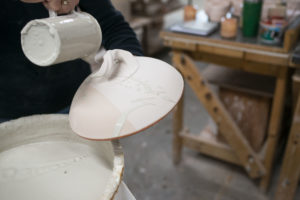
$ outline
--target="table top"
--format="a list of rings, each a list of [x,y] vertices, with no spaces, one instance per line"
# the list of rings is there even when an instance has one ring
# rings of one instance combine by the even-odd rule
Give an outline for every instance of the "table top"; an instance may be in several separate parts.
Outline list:
[[[210,35],[209,34],[208,38],[216,40],[221,40],[230,42],[235,43],[239,43],[247,45],[247,44],[250,45],[260,46],[260,47],[276,49],[279,48],[279,49],[283,48],[283,42],[282,42],[278,44],[273,45],[267,44],[262,43],[259,39],[259,36],[255,37],[244,37],[241,29],[238,29],[237,35],[235,38],[229,39],[222,37],[220,33],[220,30],[218,29]]]
[[[196,44],[217,45],[221,47],[227,48],[230,47],[237,50],[242,50],[246,51],[253,50],[264,51],[278,53],[287,53],[283,47],[283,43],[276,45],[270,45],[262,44],[257,37],[253,38],[249,38],[243,37],[241,31],[239,30],[237,37],[233,39],[228,39],[222,38],[218,30],[212,34],[208,36],[201,36],[182,33],[173,32],[169,30],[165,30],[161,32],[161,37],[165,40],[181,41],[192,42]]]
[[[219,31],[216,32],[208,36],[201,36],[182,33],[173,32],[167,29],[162,31],[160,35],[164,42],[164,45],[173,49],[195,52],[201,52],[197,55],[207,55],[204,60],[209,61],[215,61],[216,57],[214,56],[221,56],[229,62],[231,61],[226,58],[234,58],[237,66],[240,59],[241,61],[268,64],[275,66],[291,66],[295,65],[291,61],[291,57],[299,38],[300,32],[300,16],[292,21],[285,32],[283,44],[274,45],[269,45],[263,44],[256,38],[247,38],[243,37],[240,30],[237,37],[234,39],[226,39],[221,37]],[[223,62],[220,57],[219,62]]]

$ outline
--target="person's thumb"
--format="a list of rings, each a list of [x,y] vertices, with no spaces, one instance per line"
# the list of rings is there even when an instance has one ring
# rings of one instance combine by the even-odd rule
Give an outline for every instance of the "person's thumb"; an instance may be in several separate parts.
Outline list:
[[[61,0],[47,0],[43,2],[45,7],[54,11],[58,11],[60,10],[62,5],[61,4]]]

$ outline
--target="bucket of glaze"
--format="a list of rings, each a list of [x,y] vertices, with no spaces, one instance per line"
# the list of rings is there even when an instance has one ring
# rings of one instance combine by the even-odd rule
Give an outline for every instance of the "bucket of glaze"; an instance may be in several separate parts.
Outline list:
[[[69,199],[76,200],[109,200],[113,199],[121,181],[124,164],[124,159],[121,147],[118,142],[114,141],[96,142],[83,139],[79,137],[71,131],[67,115],[52,114],[50,115],[37,115],[14,120],[0,124],[0,200],[63,200]]]
[[[67,15],[57,16],[55,12],[49,11],[50,18],[39,19],[33,20],[27,23],[21,32],[21,41],[23,52],[28,59],[35,64],[41,66],[47,66],[63,62],[88,57],[97,53],[100,47],[102,39],[102,33],[99,25],[96,19],[90,14],[83,12],[77,12],[73,11],[72,13]]]

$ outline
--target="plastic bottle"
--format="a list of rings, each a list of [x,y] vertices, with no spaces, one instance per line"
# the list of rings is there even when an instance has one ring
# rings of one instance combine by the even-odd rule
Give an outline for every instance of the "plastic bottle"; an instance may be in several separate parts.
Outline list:
[[[249,37],[256,37],[258,32],[262,6],[262,0],[244,0],[243,11],[243,26],[242,31],[244,36]]]

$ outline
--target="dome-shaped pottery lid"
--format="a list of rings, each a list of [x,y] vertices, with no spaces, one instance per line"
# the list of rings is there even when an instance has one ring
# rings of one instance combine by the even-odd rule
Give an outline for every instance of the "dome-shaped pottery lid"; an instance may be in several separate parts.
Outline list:
[[[124,50],[113,50],[107,52],[104,56],[104,61],[99,71],[89,76],[82,84],[78,90],[74,98],[71,106],[69,118],[71,127],[77,134],[87,139],[100,140],[110,140],[128,136],[139,132],[153,125],[159,121],[171,111],[177,103],[182,95],[184,83],[181,75],[175,68],[164,62],[153,58],[143,57],[136,57]]]

